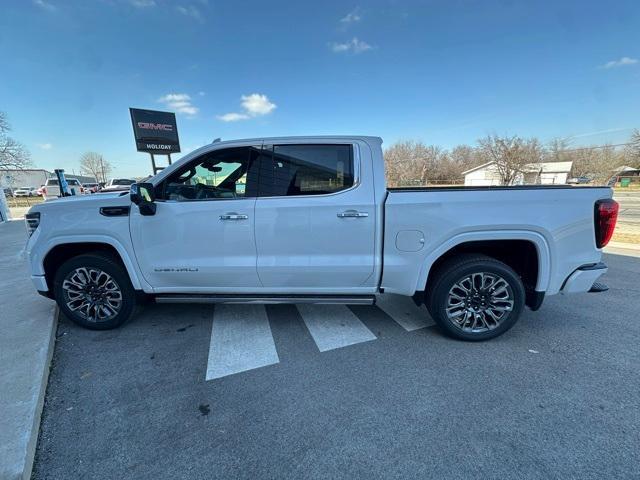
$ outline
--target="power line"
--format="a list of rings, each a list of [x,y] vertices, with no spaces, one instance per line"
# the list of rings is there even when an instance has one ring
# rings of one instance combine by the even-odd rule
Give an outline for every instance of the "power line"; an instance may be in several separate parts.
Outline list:
[[[612,144],[608,144],[596,146],[583,147],[570,149],[563,149],[559,150],[559,153],[565,152],[569,152],[585,150],[589,150],[602,148],[606,148],[635,145],[631,142],[626,142],[628,143]]]

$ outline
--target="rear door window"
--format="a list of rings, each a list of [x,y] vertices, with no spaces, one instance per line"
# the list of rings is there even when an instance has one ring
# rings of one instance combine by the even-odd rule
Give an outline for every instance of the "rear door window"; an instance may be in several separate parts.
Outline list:
[[[351,145],[317,144],[290,144],[266,146],[263,150],[260,165],[259,197],[282,196],[321,195],[338,192],[352,187],[354,183],[353,151]]]

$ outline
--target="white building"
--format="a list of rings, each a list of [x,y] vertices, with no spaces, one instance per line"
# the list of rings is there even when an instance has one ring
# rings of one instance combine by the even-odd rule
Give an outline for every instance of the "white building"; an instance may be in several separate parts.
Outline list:
[[[5,188],[10,188],[14,189],[22,187],[35,187],[37,188],[45,184],[46,180],[54,174],[43,169],[32,169],[12,170],[0,170],[0,187]]]
[[[23,187],[33,187],[38,188],[46,183],[47,178],[55,177],[55,173],[42,169],[9,169],[7,170],[0,170],[0,188],[8,188],[15,189]],[[95,177],[69,174],[65,173],[66,179],[74,178],[83,183],[97,183]]]
[[[564,162],[544,162],[525,166],[524,172],[516,175],[513,185],[532,184],[541,184],[545,185],[556,184],[565,184],[572,167],[572,161]],[[463,172],[465,180],[465,186],[501,186],[500,176],[496,167],[495,162],[492,161]]]

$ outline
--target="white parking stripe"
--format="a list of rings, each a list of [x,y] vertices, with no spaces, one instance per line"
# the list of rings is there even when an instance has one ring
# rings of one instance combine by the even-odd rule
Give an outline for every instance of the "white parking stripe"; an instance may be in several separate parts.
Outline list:
[[[297,308],[316,344],[321,352],[376,339],[375,335],[368,329],[350,309],[342,305],[316,305],[298,304]]]
[[[411,331],[423,328],[429,325],[433,324],[425,307],[418,307],[410,297],[392,294],[383,294],[376,297],[376,306],[382,309],[385,313],[391,317],[407,331]]]
[[[225,305],[221,304],[215,306],[208,361],[206,380],[210,380],[280,362],[275,346],[267,315],[263,305]]]

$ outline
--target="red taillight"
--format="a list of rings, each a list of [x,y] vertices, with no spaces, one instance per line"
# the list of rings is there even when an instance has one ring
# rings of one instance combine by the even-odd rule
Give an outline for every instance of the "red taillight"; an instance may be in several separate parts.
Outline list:
[[[613,234],[617,219],[619,204],[615,201],[611,199],[604,199],[602,200],[598,200],[595,204],[595,230],[596,244],[597,248],[602,248],[608,244]]]

